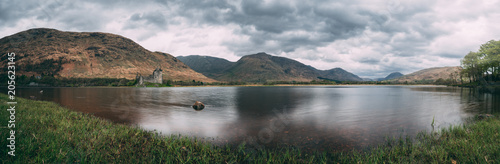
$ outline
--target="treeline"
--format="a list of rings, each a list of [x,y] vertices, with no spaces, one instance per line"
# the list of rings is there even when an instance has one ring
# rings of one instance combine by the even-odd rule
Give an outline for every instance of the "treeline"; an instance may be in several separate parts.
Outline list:
[[[164,83],[168,86],[204,86],[202,85],[209,86],[222,86],[253,85],[304,85],[312,85],[316,84],[331,85],[338,84],[337,82],[328,80],[313,80],[308,82],[300,81],[268,81],[261,83],[251,83],[239,81],[221,82],[215,82],[209,83],[198,81],[193,80],[191,81],[174,81],[168,80]]]
[[[338,84],[364,84],[375,85],[379,85],[396,84],[405,84],[406,83],[401,83],[388,81],[344,81]],[[407,85],[409,83],[407,82],[406,82]]]
[[[461,60],[461,64],[463,68],[461,75],[464,78],[470,82],[468,83],[487,82],[494,82],[500,80],[499,72],[500,64],[500,41],[491,40],[484,44],[480,46],[480,49],[476,52],[470,52]]]
[[[211,85],[215,86],[238,85],[247,85],[247,83],[245,82],[234,81],[232,82],[214,82],[210,83],[199,81],[194,80],[190,81],[189,80],[185,81],[179,80],[181,81],[168,80],[164,81],[163,87],[164,86],[202,86]]]
[[[338,84],[334,81],[328,80],[313,80],[309,82],[299,81],[268,81],[262,84],[265,85],[331,85]]]
[[[402,82],[394,81],[344,81],[338,84],[361,84],[378,85],[415,85],[434,84],[435,84],[435,81],[433,80],[416,80],[412,81],[406,81]]]

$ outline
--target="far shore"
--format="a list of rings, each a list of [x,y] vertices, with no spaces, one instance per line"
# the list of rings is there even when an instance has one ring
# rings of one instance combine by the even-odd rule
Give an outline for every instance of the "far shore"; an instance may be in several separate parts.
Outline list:
[[[437,85],[431,84],[277,84],[273,85],[257,84],[246,84],[244,85],[182,85],[164,86],[160,86],[156,87],[148,86],[144,87],[138,86],[81,86],[75,87],[53,86],[19,86],[16,88],[159,88],[180,87],[282,87],[305,86],[315,86],[313,87],[322,86],[422,86],[449,87],[460,87],[458,86]],[[0,86],[1,87],[8,87],[6,86]]]
[[[447,85],[443,85],[423,84],[322,84],[295,84],[279,84],[273,85],[255,84],[250,84],[246,85],[213,85],[193,86],[180,86],[182,85],[174,86],[171,87],[264,87],[283,86],[436,86],[447,87]],[[454,86],[449,86],[452,87]]]

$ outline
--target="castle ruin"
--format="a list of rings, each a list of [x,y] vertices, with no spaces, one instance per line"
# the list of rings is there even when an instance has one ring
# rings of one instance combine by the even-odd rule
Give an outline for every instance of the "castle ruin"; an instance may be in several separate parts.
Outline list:
[[[136,77],[137,85],[143,86],[145,82],[153,83],[157,83],[162,84],[163,80],[162,79],[162,71],[161,67],[157,67],[154,71],[153,74],[146,77],[144,77],[140,74],[138,72]]]

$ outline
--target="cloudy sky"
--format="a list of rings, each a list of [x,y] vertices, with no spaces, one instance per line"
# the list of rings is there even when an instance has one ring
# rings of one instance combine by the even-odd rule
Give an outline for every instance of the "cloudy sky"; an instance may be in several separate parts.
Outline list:
[[[320,69],[328,69],[339,67],[363,77],[375,78],[383,77],[392,72],[399,71],[405,74],[429,67],[448,66],[459,66],[461,58],[471,51],[477,51],[480,45],[492,39],[500,40],[500,1],[492,0],[423,0],[417,1],[395,0],[372,0],[368,1],[354,0],[337,1],[311,0],[305,2],[294,0],[281,1],[273,0],[232,0],[222,1],[200,0],[134,1],[130,0],[114,1],[89,0],[83,1],[48,0],[44,1],[30,0],[9,0],[0,2],[0,38],[28,29],[44,27],[67,31],[90,32],[107,32],[121,35],[129,38],[151,51],[160,51],[169,53],[175,56],[198,55],[205,55],[225,58],[232,61],[238,60],[241,56],[261,52],[291,58]]]

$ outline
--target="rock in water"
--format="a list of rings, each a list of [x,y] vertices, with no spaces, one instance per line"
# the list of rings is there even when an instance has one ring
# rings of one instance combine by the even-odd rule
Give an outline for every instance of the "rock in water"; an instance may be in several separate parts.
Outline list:
[[[197,110],[201,110],[204,109],[205,105],[201,102],[200,101],[196,101],[193,105],[193,107],[192,105],[193,109]]]
[[[485,119],[494,117],[494,115],[488,114],[479,114],[478,117],[480,119]]]

